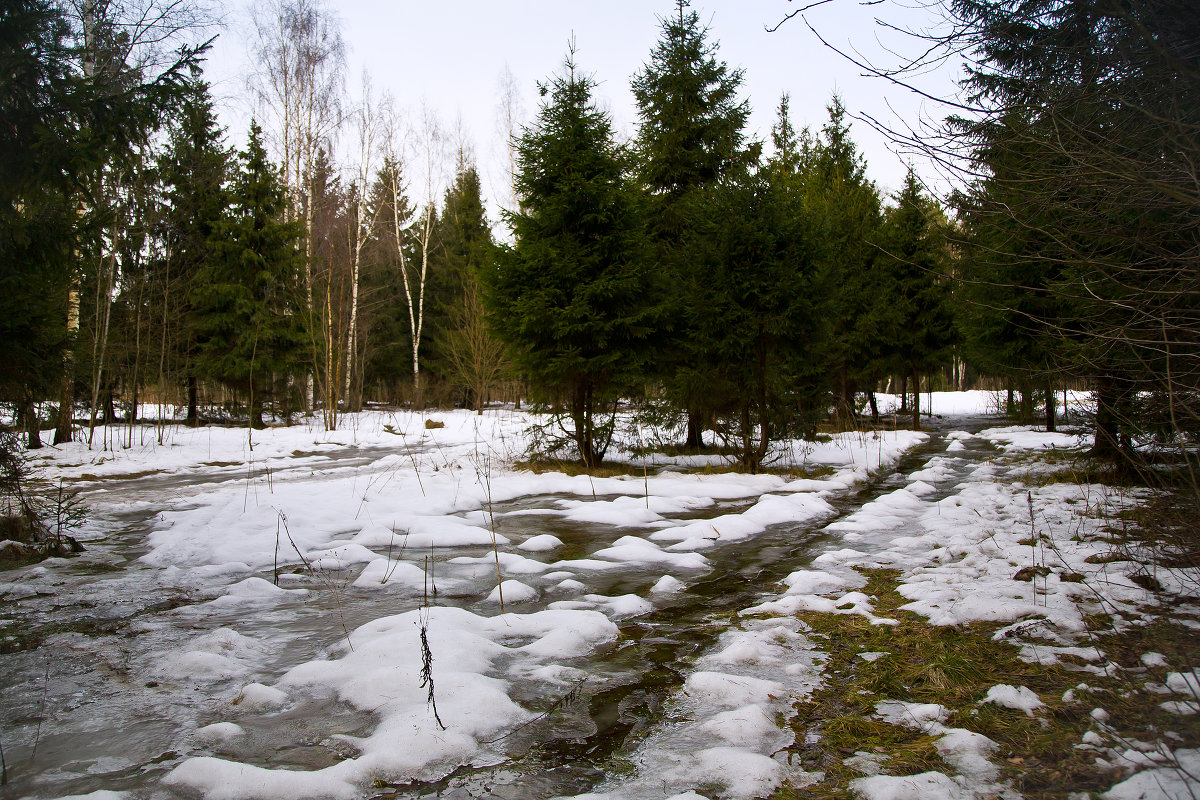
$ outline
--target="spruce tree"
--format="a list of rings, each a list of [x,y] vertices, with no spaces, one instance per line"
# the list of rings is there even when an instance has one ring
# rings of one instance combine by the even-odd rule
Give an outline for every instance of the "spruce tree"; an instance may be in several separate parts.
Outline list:
[[[261,128],[252,121],[247,148],[240,155],[239,170],[232,184],[228,214],[216,227],[213,240],[214,258],[201,270],[193,295],[198,317],[197,336],[200,367],[203,374],[247,395],[251,426],[264,427],[262,411],[267,398],[286,390],[291,381],[301,374],[308,359],[307,338],[301,311],[305,308],[300,243],[302,230],[298,223],[286,221],[286,196],[263,147]]]
[[[1012,216],[1011,209],[1023,206],[1028,196],[1021,180],[1015,179],[1035,155],[1018,142],[1028,136],[1029,123],[1016,114],[1009,116],[1006,127],[1017,141],[995,139],[992,146],[982,153],[991,175],[955,196],[963,229],[956,242],[961,249],[960,266],[964,279],[961,294],[963,300],[958,314],[967,360],[982,373],[1000,377],[1020,390],[1022,422],[1032,422],[1034,388],[1041,387],[1046,395],[1047,426],[1055,427],[1053,387],[1058,373],[1071,366],[1064,321],[1077,317],[1075,302],[1060,290],[1069,271],[1068,263],[1053,257],[1057,244],[1047,230],[1051,221],[1027,206],[1021,222]]]
[[[684,353],[697,286],[689,252],[699,245],[694,238],[699,227],[703,190],[752,160],[745,150],[743,129],[749,114],[749,103],[737,97],[743,78],[742,70],[732,70],[717,57],[717,45],[708,40],[708,33],[687,0],[676,0],[674,12],[661,20],[661,34],[648,62],[633,79],[632,88],[640,118],[637,140],[638,175],[649,195],[647,217],[655,256],[666,284],[676,288],[666,298],[665,318],[675,333],[673,341],[660,342],[658,367],[674,400],[688,411],[687,447],[700,447],[707,395],[703,380],[695,381],[695,364],[687,364]]]
[[[801,196],[782,163],[725,177],[705,197],[703,247],[695,252],[698,287],[690,354],[706,389],[717,432],[737,455],[742,467],[752,473],[759,471],[766,460],[771,442],[790,432],[810,431],[814,404],[812,375],[823,340],[820,290]]]
[[[129,153],[133,142],[144,141],[164,110],[175,99],[182,69],[196,54],[189,50],[154,81],[132,72],[84,74],[78,69],[83,53],[71,44],[71,30],[61,4],[46,0],[13,0],[0,5],[0,302],[0,351],[5,352],[5,367],[0,376],[0,397],[17,403],[28,426],[30,446],[40,446],[33,404],[48,394],[48,385],[65,375],[56,441],[69,439],[72,426],[74,370],[68,367],[76,338],[68,328],[70,297],[78,299],[79,252],[96,235],[96,210],[83,189],[105,165]]]
[[[607,114],[598,109],[592,97],[595,81],[579,72],[570,53],[562,72],[541,88],[546,98],[533,125],[525,130],[519,142],[517,188],[521,211],[509,215],[516,244],[502,252],[495,266],[484,273],[485,294],[497,335],[508,345],[512,358],[538,397],[567,409],[562,423],[585,465],[592,468],[602,461],[611,439],[617,400],[639,380],[655,319],[648,286],[638,211]]]
[[[226,214],[229,201],[227,186],[231,155],[224,142],[224,133],[217,122],[208,84],[194,74],[170,132],[168,146],[159,161],[159,174],[166,206],[162,223],[165,256],[152,272],[163,298],[162,319],[163,349],[170,359],[165,368],[171,376],[183,381],[186,390],[187,424],[198,424],[198,380],[195,334],[200,325],[190,290],[199,275],[214,257],[214,240],[217,228]]]
[[[946,364],[955,338],[949,284],[946,276],[947,252],[944,234],[944,218],[936,203],[923,192],[914,171],[909,168],[902,189],[895,195],[896,205],[888,209],[878,237],[880,252],[872,276],[872,305],[864,315],[864,327],[871,330],[876,343],[874,354],[879,375],[888,372],[909,376],[916,398],[911,409],[914,429],[920,428],[919,376]]]
[[[500,344],[489,335],[479,295],[479,272],[493,262],[496,255],[496,247],[486,215],[479,175],[475,165],[460,154],[459,165],[454,182],[447,190],[436,234],[438,245],[436,257],[432,259],[430,282],[430,322],[433,333],[429,340],[432,367],[441,377],[470,395],[470,405],[481,410],[486,399],[487,386],[497,377],[500,365]]]
[[[1128,464],[1139,457],[1131,446],[1130,436],[1152,421],[1160,434],[1194,436],[1200,425],[1200,281],[1196,256],[1200,233],[1196,171],[1200,115],[1200,52],[1196,45],[1196,7],[1194,2],[1110,2],[1106,0],[955,0],[946,5],[955,34],[951,47],[980,54],[968,64],[964,86],[979,114],[949,121],[950,149],[961,144],[975,152],[975,166],[986,174],[1001,148],[1013,157],[1003,159],[1004,170],[986,176],[1005,204],[992,206],[991,213],[1009,215],[1014,227],[1037,235],[1030,248],[1012,253],[1018,260],[1040,262],[1040,274],[1063,270],[1049,292],[1065,302],[1067,312],[1048,326],[1058,340],[1056,354],[1073,377],[1090,381],[1096,390],[1095,455]],[[1136,413],[1135,404],[1156,394],[1162,400],[1157,421]],[[1011,286],[1014,299],[1023,293],[1024,280]],[[1012,126],[1014,114],[1032,124]]]
[[[807,209],[819,226],[820,252],[818,256],[825,284],[836,288],[828,308],[832,333],[828,355],[829,379],[835,390],[834,406],[839,417],[846,421],[854,412],[855,394],[861,382],[875,377],[861,369],[871,363],[871,348],[875,337],[865,316],[878,296],[872,273],[878,251],[872,243],[881,221],[880,202],[876,186],[866,178],[866,164],[851,137],[845,109],[836,94],[828,107],[829,118],[816,145],[811,172],[806,182]]]

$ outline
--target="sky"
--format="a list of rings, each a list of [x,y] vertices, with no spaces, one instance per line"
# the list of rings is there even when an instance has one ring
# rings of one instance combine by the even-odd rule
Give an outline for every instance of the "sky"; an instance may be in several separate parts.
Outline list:
[[[575,40],[577,65],[598,80],[597,101],[611,112],[618,137],[632,137],[638,118],[629,85],[633,76],[642,69],[660,35],[660,17],[673,11],[672,0],[534,0],[413,2],[409,0],[330,0],[325,8],[339,19],[348,50],[347,90],[352,98],[358,94],[364,69],[377,90],[390,92],[398,109],[416,126],[423,106],[435,111],[445,129],[461,129],[478,165],[490,205],[507,194],[505,135],[499,121],[500,78],[506,70],[516,79],[525,121],[532,121],[538,106],[537,84],[560,70],[572,36]],[[782,92],[790,94],[793,125],[818,129],[827,119],[826,105],[836,90],[851,113],[865,113],[901,128],[945,112],[902,87],[862,75],[860,69],[821,44],[805,23],[806,18],[830,43],[878,60],[891,60],[883,46],[912,51],[915,46],[876,24],[876,14],[917,29],[929,25],[927,9],[836,0],[809,10],[770,33],[767,29],[801,7],[792,0],[699,0],[692,4],[729,67],[745,70],[742,94],[753,108],[747,133],[767,141]],[[241,145],[252,108],[245,79],[255,68],[250,57],[253,30],[247,6],[229,5],[223,29],[206,67],[232,141]],[[851,133],[868,160],[868,174],[886,194],[901,187],[908,157],[893,151],[884,137],[864,122],[854,122]],[[927,79],[923,86],[938,95],[953,92],[953,76],[946,72]],[[936,178],[926,166],[914,162],[927,181]]]

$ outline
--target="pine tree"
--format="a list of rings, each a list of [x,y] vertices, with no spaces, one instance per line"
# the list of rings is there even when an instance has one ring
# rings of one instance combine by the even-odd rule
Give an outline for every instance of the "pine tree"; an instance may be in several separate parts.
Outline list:
[[[193,296],[199,321],[197,333],[200,369],[207,376],[247,395],[251,426],[264,427],[262,413],[265,400],[301,374],[308,357],[302,314],[304,303],[300,239],[303,232],[297,223],[285,221],[286,203],[285,193],[265,153],[260,126],[252,121],[247,149],[240,154],[241,162],[230,193],[231,202],[226,218],[219,223],[214,234],[214,258],[202,269]]]
[[[828,356],[829,376],[835,390],[835,410],[844,421],[854,413],[854,397],[861,379],[874,377],[863,373],[860,367],[870,364],[874,334],[864,319],[875,295],[872,274],[877,250],[872,243],[881,221],[880,202],[876,187],[866,177],[866,163],[851,138],[845,108],[836,94],[828,107],[829,119],[816,146],[810,175],[806,181],[807,209],[818,223],[820,248],[819,259],[826,284],[837,289],[828,308],[832,334]]]
[[[697,382],[706,385],[709,406],[716,415],[716,430],[737,455],[744,470],[758,472],[766,460],[771,442],[789,431],[811,426],[815,404],[812,375],[822,343],[821,297],[801,195],[794,183],[784,180],[787,170],[779,163],[727,177],[707,193],[703,218],[707,221],[696,256],[699,291],[688,361],[698,366]]]
[[[562,73],[541,89],[547,96],[534,125],[525,130],[519,143],[517,190],[521,211],[509,215],[515,242],[484,275],[486,298],[497,335],[509,346],[513,361],[542,399],[566,406],[564,425],[586,467],[600,464],[611,440],[616,402],[640,378],[654,321],[635,198],[629,187],[608,115],[598,109],[591,95],[595,82],[578,71],[571,53]]]
[[[693,292],[699,288],[692,273],[689,251],[698,246],[692,238],[697,228],[701,193],[732,171],[755,160],[745,151],[743,130],[749,113],[748,102],[737,99],[743,75],[718,59],[716,44],[708,41],[707,32],[687,0],[676,0],[675,13],[662,19],[662,32],[648,62],[634,78],[632,87],[640,118],[637,140],[638,174],[649,194],[648,227],[665,283],[676,288],[668,297],[665,315],[676,335],[673,343],[661,341],[659,368],[675,401],[688,410],[687,447],[700,447],[705,412],[705,388],[686,377],[696,370],[683,359],[691,309],[695,307]]]
[[[945,275],[947,254],[941,210],[934,201],[923,193],[914,171],[909,168],[902,189],[895,195],[896,205],[887,209],[878,239],[881,253],[872,272],[873,302],[864,317],[864,327],[871,329],[877,344],[873,353],[879,374],[890,372],[910,377],[916,398],[911,409],[914,429],[920,428],[919,381],[920,375],[945,365],[955,338],[949,286]]]
[[[82,51],[70,44],[70,28],[60,4],[45,0],[13,0],[0,6],[0,185],[0,346],[6,357],[0,389],[4,399],[16,401],[28,426],[30,446],[40,446],[33,403],[48,394],[48,384],[63,377],[56,442],[71,438],[74,391],[72,308],[78,318],[79,261],[76,254],[95,233],[93,209],[82,201],[83,188],[104,165],[129,152],[133,142],[142,141],[155,126],[161,111],[175,98],[182,69],[195,55],[189,51],[154,81],[132,72],[83,74],[79,69]]]
[[[430,287],[431,361],[433,369],[445,379],[471,394],[471,405],[482,411],[488,387],[498,376],[502,361],[500,344],[490,336],[479,297],[479,274],[496,259],[496,247],[486,215],[478,171],[461,153],[455,182],[447,189],[437,231],[438,251],[431,267]]]
[[[191,298],[191,288],[197,277],[214,257],[214,239],[217,227],[227,212],[229,197],[226,189],[231,155],[224,142],[224,133],[217,122],[208,84],[193,75],[188,93],[174,121],[167,149],[159,160],[159,174],[166,204],[162,227],[165,255],[153,272],[162,301],[162,346],[171,363],[163,366],[172,376],[183,380],[186,388],[187,424],[198,424],[198,396],[195,333],[200,324]]]

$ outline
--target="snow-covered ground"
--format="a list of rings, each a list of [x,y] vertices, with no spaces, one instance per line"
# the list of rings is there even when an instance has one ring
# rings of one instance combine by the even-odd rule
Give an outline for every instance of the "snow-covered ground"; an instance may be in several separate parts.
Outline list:
[[[720,458],[615,455],[633,468],[614,478],[514,470],[527,445],[528,415],[514,411],[349,414],[336,432],[311,424],[252,432],[223,428],[135,430],[129,446],[99,450],[76,443],[35,457],[81,491],[96,515],[82,535],[90,549],[82,558],[0,573],[1,636],[32,620],[46,629],[38,646],[0,657],[3,672],[19,698],[4,715],[7,763],[36,764],[12,772],[26,796],[270,798],[367,797],[379,787],[507,773],[513,797],[750,798],[814,780],[783,755],[794,734],[778,722],[822,681],[823,655],[794,614],[800,610],[875,615],[855,566],[897,566],[909,609],[942,626],[983,619],[1039,628],[1044,635],[1017,643],[1033,658],[1089,652],[1077,636],[1098,590],[1114,608],[1143,609],[1153,598],[1113,564],[1086,561],[1104,548],[1091,520],[1074,512],[1082,504],[1132,502],[1100,488],[1014,483],[1015,455],[1081,443],[1077,434],[981,427],[976,418],[996,404],[990,393],[933,394],[933,413],[961,417],[974,431],[842,433],[817,443],[787,442],[776,454],[780,472],[756,476],[698,469]],[[984,797],[1002,791],[987,741],[928,710],[955,774],[865,777],[855,788],[863,797]],[[578,768],[563,779],[534,779],[522,759],[572,741],[616,742],[600,776]],[[1112,789],[1112,800],[1135,797],[1132,780],[1171,787],[1167,754],[1148,754],[1141,773]],[[1038,714],[1038,700],[1024,687],[996,686],[992,701]],[[916,447],[922,453],[860,503],[854,492],[892,471]],[[1032,558],[1051,571],[1032,584],[1011,579]],[[617,724],[642,695],[648,711],[631,731]],[[95,609],[67,627],[52,621],[85,602]],[[1181,577],[1159,572],[1167,585],[1184,587]],[[1038,546],[1029,546],[1031,504]],[[644,685],[664,672],[658,694]],[[1183,665],[1175,684],[1196,679]],[[1193,698],[1178,695],[1181,714]]]

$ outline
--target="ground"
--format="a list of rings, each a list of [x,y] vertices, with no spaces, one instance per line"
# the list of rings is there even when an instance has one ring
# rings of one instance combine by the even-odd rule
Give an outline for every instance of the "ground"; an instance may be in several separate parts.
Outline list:
[[[630,426],[615,467],[592,475],[528,469],[528,415],[512,411],[350,414],[337,432],[312,425],[256,431],[164,425],[111,429],[100,447],[77,443],[36,457],[79,490],[93,512],[81,556],[0,573],[0,672],[7,688],[0,735],[11,789],[28,797],[371,797],[782,798],[1193,797],[1200,774],[1195,629],[1200,624],[1199,577],[1186,567],[1162,565],[1140,537],[1139,513],[1156,500],[1143,490],[1074,482],[1085,436],[1007,427],[981,395],[934,395],[930,432],[854,432],[781,445],[768,475],[728,472],[720,457],[646,454],[653,433]]]

